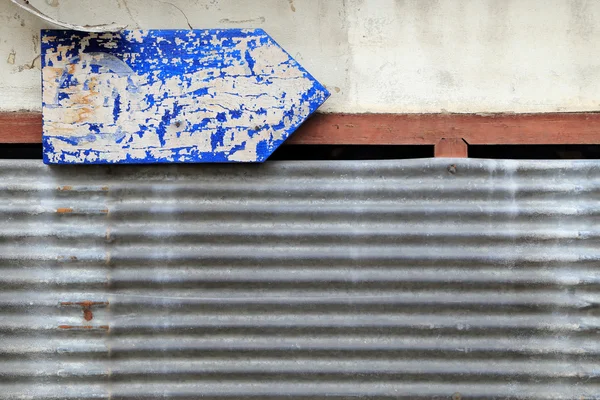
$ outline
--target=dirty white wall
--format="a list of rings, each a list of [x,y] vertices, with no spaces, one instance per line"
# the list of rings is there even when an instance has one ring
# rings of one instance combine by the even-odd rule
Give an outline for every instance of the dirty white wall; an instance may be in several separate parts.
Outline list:
[[[596,0],[169,0],[30,0],[34,5],[51,15],[67,22],[83,24],[90,23],[123,22],[133,28],[189,28],[260,27],[266,30],[332,92],[332,97],[321,110],[331,112],[395,112],[399,113],[440,112],[536,112],[600,110],[600,2]],[[0,0],[0,110],[40,110],[39,29],[50,26],[5,0]]]

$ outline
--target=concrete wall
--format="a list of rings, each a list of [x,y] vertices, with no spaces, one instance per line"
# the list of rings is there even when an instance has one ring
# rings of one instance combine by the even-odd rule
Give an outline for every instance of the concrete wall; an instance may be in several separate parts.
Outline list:
[[[399,113],[442,112],[523,112],[594,111],[600,109],[600,49],[595,45],[600,37],[600,1],[590,0],[169,0],[31,0],[32,4],[53,16],[71,23],[123,22],[134,28],[188,28],[188,23],[194,28],[237,27],[259,27],[265,29],[318,79],[330,89],[333,95],[321,110],[331,112],[394,112]],[[50,26],[5,0],[0,3],[0,110],[40,109],[39,29]]]

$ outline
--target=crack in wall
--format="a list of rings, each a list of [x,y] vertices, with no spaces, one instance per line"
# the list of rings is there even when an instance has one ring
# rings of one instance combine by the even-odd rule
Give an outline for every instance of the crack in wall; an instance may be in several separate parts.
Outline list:
[[[170,2],[157,0],[158,1],[161,3],[169,5],[177,9],[183,16],[184,17],[189,28],[189,29],[193,30],[194,29],[190,23],[190,22],[185,12],[178,6]]]

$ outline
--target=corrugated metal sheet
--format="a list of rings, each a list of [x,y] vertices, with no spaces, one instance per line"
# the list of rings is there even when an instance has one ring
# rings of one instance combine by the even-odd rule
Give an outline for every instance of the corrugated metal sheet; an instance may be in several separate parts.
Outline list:
[[[406,161],[269,163],[259,166],[48,167],[37,161],[0,161],[0,341],[0,398],[64,399],[249,398],[345,398],[361,396],[378,399],[417,398],[600,398],[599,286],[600,278],[600,162],[531,162],[464,160],[452,162],[432,159]]]

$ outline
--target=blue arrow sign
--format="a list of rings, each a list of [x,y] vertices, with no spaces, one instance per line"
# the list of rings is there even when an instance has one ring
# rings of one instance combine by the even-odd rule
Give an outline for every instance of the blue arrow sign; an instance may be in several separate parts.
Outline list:
[[[124,31],[116,33],[87,33],[72,31],[42,30],[43,118],[44,161],[48,163],[71,164],[198,162],[263,162],[307,118],[328,98],[329,92],[262,30],[170,30]]]

